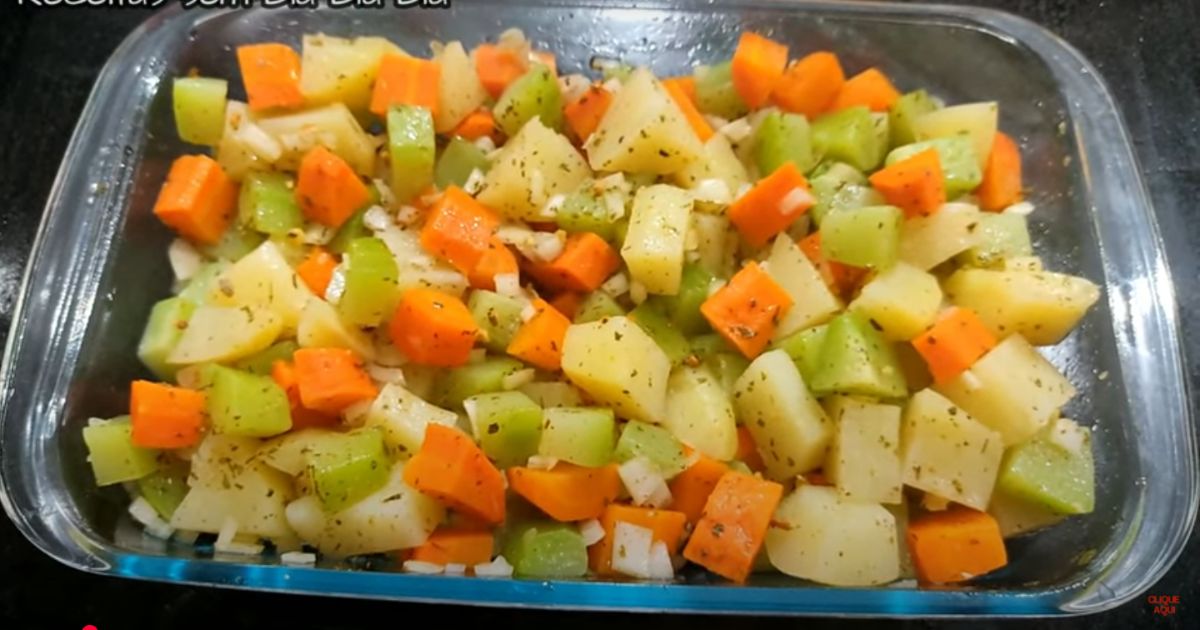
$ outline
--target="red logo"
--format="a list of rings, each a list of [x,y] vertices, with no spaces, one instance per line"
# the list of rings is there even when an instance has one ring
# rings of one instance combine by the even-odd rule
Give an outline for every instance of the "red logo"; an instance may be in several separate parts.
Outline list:
[[[1147,597],[1147,601],[1153,608],[1152,613],[1163,617],[1174,615],[1180,602],[1180,595],[1151,595]]]

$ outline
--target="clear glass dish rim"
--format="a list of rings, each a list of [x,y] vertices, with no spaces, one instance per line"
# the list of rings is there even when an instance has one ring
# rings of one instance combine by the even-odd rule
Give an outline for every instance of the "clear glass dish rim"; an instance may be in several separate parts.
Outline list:
[[[0,371],[0,501],[18,529],[42,551],[69,566],[91,572],[158,581],[352,597],[503,606],[746,614],[877,616],[1062,616],[1100,612],[1135,598],[1161,577],[1184,549],[1198,509],[1196,435],[1191,417],[1174,290],[1156,221],[1118,108],[1096,69],[1071,46],[1035,23],[998,10],[933,4],[891,4],[810,0],[678,0],[674,1],[519,0],[529,7],[817,9],[829,13],[905,22],[918,20],[977,30],[1027,47],[1047,65],[1067,97],[1068,119],[1074,125],[1093,206],[1091,216],[1100,239],[1107,292],[1121,365],[1139,368],[1121,370],[1132,407],[1170,426],[1162,435],[1140,432],[1138,453],[1145,476],[1136,516],[1094,580],[1029,591],[933,591],[895,588],[849,589],[814,587],[714,587],[562,581],[501,580],[343,571],[144,555],[119,550],[78,530],[75,506],[41,502],[50,480],[16,460],[56,465],[56,455],[29,420],[61,406],[71,370],[41,370],[30,392],[17,397],[12,376],[34,358],[51,367],[73,366],[82,333],[99,297],[99,278],[90,262],[107,260],[123,215],[130,182],[119,173],[139,156],[111,148],[137,145],[143,115],[115,116],[104,112],[137,111],[137,81],[154,80],[154,44],[216,14],[186,12],[174,5],[155,14],[128,36],[103,68],[74,133],[51,192],[26,269]],[[1150,502],[1176,504],[1181,518],[1166,522],[1145,521],[1145,505]],[[1158,359],[1147,367],[1134,356],[1145,353]],[[66,259],[52,257],[60,251],[75,251]],[[1151,384],[1167,390],[1151,396]]]

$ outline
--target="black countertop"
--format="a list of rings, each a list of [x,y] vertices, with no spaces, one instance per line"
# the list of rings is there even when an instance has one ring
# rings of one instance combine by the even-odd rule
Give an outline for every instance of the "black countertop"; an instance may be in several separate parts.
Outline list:
[[[1193,387],[1200,384],[1200,281],[1194,252],[1200,247],[1200,217],[1194,204],[1200,197],[1200,48],[1200,3],[1193,0],[995,0],[975,3],[1012,11],[1046,26],[1083,51],[1094,62],[1113,89],[1132,132],[1145,179],[1151,192],[1175,276]],[[0,148],[0,233],[0,343],[7,333],[20,280],[41,213],[64,150],[97,73],[109,54],[147,14],[145,10],[49,9],[18,8],[12,0],[0,3]],[[0,617],[12,627],[79,628],[91,623],[100,629],[155,627],[265,627],[288,624],[294,627],[345,627],[404,624],[415,606],[172,586],[90,576],[61,566],[34,549],[5,518],[0,518]],[[1173,617],[1154,616],[1144,596],[1108,613],[1076,620],[1015,622],[1022,627],[1124,628],[1150,626],[1174,628],[1200,628],[1200,536],[1194,534],[1180,561],[1147,594],[1180,596],[1178,611]],[[439,607],[421,607],[421,611],[463,622],[610,624],[638,623],[647,617]],[[666,627],[745,625],[745,620],[658,616],[653,623]],[[905,627],[988,627],[1000,622],[915,620],[896,624]],[[761,620],[752,623],[785,627],[825,625],[825,621]]]

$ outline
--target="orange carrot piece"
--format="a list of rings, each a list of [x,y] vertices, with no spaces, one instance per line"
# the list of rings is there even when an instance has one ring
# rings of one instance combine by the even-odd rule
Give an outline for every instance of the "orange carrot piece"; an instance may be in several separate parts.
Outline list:
[[[757,448],[757,446],[751,433],[747,427],[739,425],[737,429],[738,446],[734,457],[745,464],[750,469],[755,472],[761,472],[765,470],[765,464]]]
[[[533,317],[520,326],[506,350],[508,354],[547,371],[557,371],[561,365],[563,343],[568,327],[572,324],[569,319],[545,301],[538,299],[533,302],[535,313]]]
[[[693,130],[702,142],[706,142],[713,135],[714,131],[712,127],[696,107],[693,96],[689,96],[686,85],[682,79],[669,79],[662,82],[663,86],[678,106]],[[694,78],[690,86],[694,96]]]
[[[732,59],[731,71],[734,87],[745,103],[752,109],[756,109],[766,104],[776,84],[782,76],[788,59],[788,47],[752,32],[743,32]]]
[[[726,464],[702,453],[694,463],[670,481],[669,486],[672,498],[670,507],[687,515],[688,522],[695,524],[699,521],[708,498],[720,479],[729,469]]]
[[[386,53],[381,60],[370,105],[370,111],[379,116],[385,116],[390,107],[397,105],[410,105],[426,108],[434,116],[438,114],[439,104],[440,66],[437,62],[394,53]]]
[[[508,468],[508,478],[511,489],[553,519],[563,522],[568,522],[599,518],[608,504],[615,500],[622,488],[615,464],[596,468],[590,468],[561,463],[550,470],[543,470],[520,467]]]
[[[927,216],[937,211],[946,200],[946,194],[943,181],[943,174],[937,150],[930,148],[876,172],[869,177],[870,184],[882,194],[889,204],[899,207],[905,212],[906,217]]]
[[[672,556],[678,551],[688,517],[683,513],[678,511],[638,507],[610,502],[599,519],[606,536],[588,549],[589,565],[593,572],[601,576],[615,575],[611,566],[615,528],[618,521],[651,529],[653,542],[663,542]]]
[[[202,392],[150,381],[138,380],[132,382],[130,393],[130,415],[132,427],[132,442],[138,447],[171,449],[188,447],[198,444],[205,426],[206,412],[206,395]]]
[[[220,239],[232,220],[236,206],[238,189],[216,161],[206,156],[181,156],[173,164],[157,200],[153,212],[162,222],[185,238],[205,244],[214,244]]]
[[[590,292],[595,290],[620,267],[621,259],[616,250],[602,238],[592,232],[579,232],[568,237],[561,254],[551,262],[532,263],[526,267],[531,276],[544,287],[552,290]]]
[[[306,154],[299,167],[295,192],[298,203],[307,218],[332,228],[340,227],[342,223],[368,202],[370,198],[368,189],[351,167],[340,157],[319,144]]]
[[[420,234],[421,245],[427,252],[447,261],[464,274],[470,274],[489,247],[491,237],[500,223],[499,217],[460,188],[453,185],[446,189],[430,210]]]
[[[304,406],[299,393],[299,385],[293,362],[282,360],[276,360],[272,365],[271,377],[279,387],[283,389],[288,398],[293,431],[311,427],[327,427],[337,424],[339,420],[337,415],[327,414]]]
[[[836,55],[826,51],[818,51],[808,55],[788,67],[772,93],[772,100],[784,110],[802,114],[809,118],[814,118],[828,109],[841,90],[845,82],[844,71]]]
[[[454,563],[469,567],[491,561],[494,547],[494,536],[490,531],[453,528],[449,529],[439,529],[433,532],[425,543],[414,549],[409,559],[424,562],[442,565]]]
[[[512,50],[492,44],[482,44],[474,49],[473,54],[476,71],[483,86],[493,98],[499,98],[507,86],[526,72],[526,65]]]
[[[694,76],[690,75],[685,75],[668,78],[663,80],[664,86],[670,84],[690,101],[695,106],[697,101],[695,82]]]
[[[755,247],[763,247],[776,235],[785,230],[801,215],[815,204],[815,198],[809,191],[808,182],[794,164],[789,160],[732,203],[728,211],[729,218],[747,243]]]
[[[352,404],[374,398],[378,392],[373,382],[363,369],[359,360],[352,351],[342,348],[301,348],[294,353],[293,360],[298,389],[304,407],[330,414],[336,414]]]
[[[975,193],[979,200],[982,208],[989,211],[999,211],[1021,200],[1022,183],[1021,160],[1019,148],[1013,139],[1007,135],[998,131],[995,136],[983,173],[983,178]]]
[[[972,309],[961,307],[952,307],[943,313],[930,328],[913,339],[911,343],[926,362],[936,384],[942,384],[953,379],[967,369],[996,345],[997,340]]]
[[[830,107],[834,111],[856,106],[864,106],[873,111],[880,112],[887,111],[900,95],[887,76],[875,68],[870,68],[847,80]]]
[[[534,58],[533,63],[537,63],[546,66],[550,71],[553,76],[557,76],[558,72],[557,67],[557,61],[556,57],[552,52],[543,50],[536,50],[532,52]]]
[[[503,476],[470,437],[456,428],[431,422],[427,426],[422,446],[404,467],[403,476],[408,485],[442,502],[452,509],[462,512],[489,525],[498,525],[505,520],[505,484]]]
[[[777,323],[792,305],[792,298],[755,262],[751,262],[734,275],[727,285],[719,290],[702,303],[701,312],[713,328],[748,358],[753,359],[764,350],[774,333]]]
[[[853,290],[866,274],[865,269],[826,259],[821,251],[821,239],[819,231],[810,234],[799,241],[798,245],[812,263],[832,292],[843,297],[849,296]]]
[[[597,84],[590,87],[581,95],[567,104],[564,108],[564,115],[571,130],[580,142],[586,141],[598,126],[612,102],[614,96],[602,86]]]
[[[987,513],[959,506],[955,506],[943,511],[928,513],[909,522],[906,534],[907,543],[919,581],[928,584],[947,584],[965,581],[1007,565],[1007,554],[997,521]]]
[[[780,484],[731,470],[721,477],[705,504],[703,514],[684,550],[684,557],[712,572],[738,583],[745,582],[753,567],[757,555],[762,545],[773,514],[782,497],[783,489]]]
[[[455,367],[467,363],[478,333],[478,328],[465,304],[457,297],[437,290],[425,288],[412,288],[405,292],[390,323],[389,332],[393,344],[415,363],[439,367]]]
[[[254,111],[260,111],[275,108],[295,108],[304,105],[304,97],[300,88],[301,62],[300,56],[291,48],[283,44],[275,43],[267,43],[237,47],[237,56],[250,109]]]
[[[585,295],[581,293],[568,291],[556,295],[550,302],[552,307],[569,319],[573,320],[583,302]]]
[[[475,265],[468,274],[469,282],[473,288],[489,290],[495,290],[494,276],[501,274],[519,274],[518,260],[509,248],[497,236],[493,236],[489,239],[487,247],[481,255]]]
[[[461,121],[451,134],[473,141],[485,136],[494,138],[497,130],[494,116],[489,110],[476,110]]]
[[[296,268],[296,272],[314,294],[318,296],[324,296],[338,262],[337,258],[322,247],[315,247],[304,260]]]

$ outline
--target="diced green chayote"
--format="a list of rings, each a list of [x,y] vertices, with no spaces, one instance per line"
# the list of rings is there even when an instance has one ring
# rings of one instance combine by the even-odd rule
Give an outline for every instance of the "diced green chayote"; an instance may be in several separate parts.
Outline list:
[[[544,409],[544,426],[537,453],[581,466],[598,467],[609,463],[612,459],[616,441],[615,416],[611,409],[596,407],[556,407]]]
[[[366,428],[347,433],[328,433],[322,439],[311,444],[306,455],[306,473],[316,495],[327,512],[336,513],[372,494],[387,483],[391,466],[385,448],[381,432],[374,428]]]
[[[391,191],[399,203],[406,203],[433,183],[436,148],[433,118],[429,110],[421,107],[404,105],[391,108],[387,115],[388,146],[391,164]]]
[[[735,383],[749,365],[749,361],[739,352],[720,352],[706,357],[703,362],[727,391],[732,391]]]
[[[273,172],[252,172],[247,174],[243,182],[239,197],[238,223],[256,231],[271,235],[282,235],[303,225],[303,217],[295,196],[294,181],[289,175]]]
[[[484,453],[501,467],[523,465],[529,457],[537,453],[543,422],[543,410],[528,396],[518,391],[508,391],[476,395],[466,399],[463,404],[468,410],[476,436]]]
[[[653,296],[646,302],[661,305],[661,309],[675,329],[686,335],[695,335],[712,330],[700,310],[701,304],[708,298],[710,286],[715,277],[698,263],[688,263],[684,266],[678,294],[670,296]]]
[[[749,109],[742,99],[733,83],[731,61],[711,66],[697,66],[694,72],[697,106],[701,112],[718,116],[730,120],[738,118],[748,113]]]
[[[502,391],[504,378],[526,367],[521,361],[507,357],[490,357],[482,361],[447,370],[441,378],[435,388],[435,399],[438,405],[450,409],[460,408],[464,400],[475,395]]]
[[[846,312],[833,319],[827,326],[820,352],[820,360],[809,386],[816,395],[821,396],[832,393],[868,396],[891,399],[903,397],[907,394],[907,387],[902,370],[891,344],[860,315],[850,312]]]
[[[276,343],[264,350],[234,363],[233,367],[256,375],[267,376],[271,374],[275,362],[280,360],[291,361],[294,353],[300,346],[293,340],[284,340]]]
[[[961,260],[967,264],[979,267],[993,266],[1004,260],[1024,256],[1031,256],[1033,252],[1026,217],[1022,215],[1009,213],[982,213],[978,218],[973,234],[976,244],[961,254]]]
[[[804,382],[811,384],[820,368],[821,354],[828,326],[824,324],[807,329],[802,330],[772,344],[772,347],[784,350],[793,360],[800,372]]]
[[[152,309],[138,347],[138,356],[144,365],[159,378],[165,380],[172,380],[178,367],[167,363],[167,358],[178,342],[195,308],[194,303],[180,296],[159,301]]]
[[[591,293],[586,297],[575,314],[574,323],[579,324],[587,323],[610,317],[625,315],[625,310],[612,296],[602,290],[598,290]]]
[[[708,333],[696,336],[689,341],[691,349],[691,353],[698,358],[703,359],[719,353],[738,352],[725,338],[718,334],[714,333]]]
[[[177,131],[180,138],[188,143],[206,146],[215,146],[220,143],[224,132],[228,85],[225,80],[199,77],[183,77],[174,79],[173,88],[173,108]]]
[[[861,171],[872,171],[879,165],[886,150],[886,138],[881,142],[877,121],[866,107],[851,107],[837,112],[825,115],[813,121],[810,127],[813,147],[816,153],[826,159],[844,162]]]
[[[397,286],[398,268],[394,257],[382,240],[372,237],[353,240],[345,255],[344,289],[337,305],[340,316],[348,323],[362,327],[376,327],[392,312],[399,295]]]
[[[810,127],[806,118],[802,114],[771,112],[762,120],[754,140],[754,152],[760,176],[767,177],[786,162],[791,162],[802,172],[807,172],[815,163],[812,147]]]
[[[280,434],[290,429],[292,425],[288,396],[271,377],[257,375],[218,365],[213,365],[210,372],[211,384],[207,392],[207,411],[215,432],[225,434],[249,437],[267,437]]]
[[[505,352],[522,321],[521,316],[524,306],[520,299],[485,290],[476,290],[471,292],[468,302],[468,307],[476,324],[482,332],[485,347],[497,352]]]
[[[681,472],[687,467],[687,459],[682,444],[665,428],[639,421],[630,421],[624,426],[614,452],[614,456],[618,462],[625,462],[640,456],[649,460],[668,480]]]
[[[616,226],[621,217],[611,213],[602,193],[598,194],[589,183],[567,196],[557,211],[555,220],[559,227],[569,233],[592,232],[609,242],[614,241],[617,234]]]
[[[690,345],[683,333],[674,327],[663,311],[661,303],[647,300],[630,312],[629,317],[661,348],[673,365],[678,365],[691,354]]]
[[[504,556],[513,566],[515,575],[525,577],[552,578],[572,578],[586,575],[588,568],[587,547],[578,529],[570,524],[543,522],[537,522],[517,527],[509,533],[508,541],[504,548]]]
[[[816,200],[816,204],[812,208],[810,213],[815,223],[819,226],[825,215],[835,207],[835,200],[842,196],[842,191],[852,187],[866,188],[867,180],[864,174],[850,165],[839,162],[827,162],[818,167],[817,171],[809,178],[810,188]]]
[[[229,266],[229,261],[220,260],[204,264],[191,277],[176,296],[197,305],[206,303],[218,278]]]
[[[997,488],[1012,496],[1043,506],[1061,514],[1079,514],[1092,512],[1094,505],[1094,466],[1090,431],[1068,419],[1058,419],[1050,429],[1050,434],[1038,437],[1013,447],[1006,453],[997,481]]]
[[[498,127],[509,137],[513,137],[531,118],[538,117],[545,126],[556,131],[561,130],[564,122],[562,97],[556,77],[544,64],[534,64],[527,72],[507,87],[495,105],[493,112]]]
[[[138,479],[154,472],[157,467],[158,450],[136,447],[132,442],[132,427],[128,416],[121,416],[107,421],[93,420],[83,431],[83,439],[88,450],[88,458],[99,487]]]
[[[326,247],[330,251],[337,254],[345,254],[349,249],[351,243],[361,238],[369,237],[373,234],[365,225],[364,221],[366,208],[363,208],[351,215],[342,225]],[[372,186],[369,190],[377,190]]]
[[[154,472],[138,480],[138,492],[155,510],[163,519],[168,521],[189,490],[187,482],[190,467],[184,462],[175,458],[163,458],[163,461]]]
[[[900,233],[904,218],[903,213],[899,208],[884,205],[840,210],[828,214],[823,221],[820,229],[822,254],[832,260],[855,266],[885,269],[891,266],[898,257]]]
[[[445,189],[452,185],[460,187],[464,186],[473,171],[477,170],[485,174],[491,165],[484,152],[475,144],[460,137],[455,137],[447,144],[437,162],[434,174],[434,182],[441,189]]]
[[[889,114],[890,132],[890,144],[895,147],[916,142],[917,138],[914,126],[914,121],[923,114],[931,112],[937,109],[937,105],[924,89],[919,89],[903,95],[891,106]]]
[[[890,165],[932,148],[937,151],[943,175],[947,198],[951,199],[974,190],[982,180],[982,174],[971,137],[966,135],[958,135],[917,142],[896,148],[887,155],[886,164]]]
[[[264,235],[236,224],[231,225],[226,229],[218,243],[201,247],[201,251],[210,258],[229,261],[238,261],[258,247],[265,239]]]

